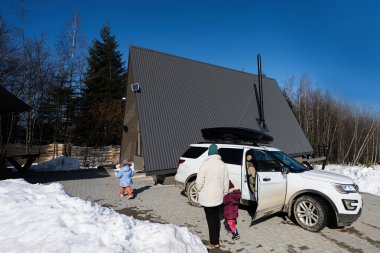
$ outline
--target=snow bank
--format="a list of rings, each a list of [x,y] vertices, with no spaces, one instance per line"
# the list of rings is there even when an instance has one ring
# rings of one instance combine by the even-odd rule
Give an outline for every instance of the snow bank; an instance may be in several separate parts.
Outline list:
[[[70,157],[68,157],[62,156],[55,159],[50,160],[40,164],[30,166],[30,170],[51,171],[56,171],[75,170],[79,170],[80,168],[80,164],[78,159]]]
[[[380,196],[380,166],[378,165],[371,167],[360,166],[338,165],[330,164],[332,165],[326,165],[325,170],[335,173],[347,176],[352,178],[359,187],[360,192],[364,192]],[[314,167],[317,169],[321,169],[322,165],[318,165]]]
[[[68,196],[64,191],[61,184],[55,183],[48,185],[30,184],[20,179],[0,181],[0,252],[71,252],[75,253],[92,252],[147,252],[151,253],[156,252],[208,252],[198,237],[193,235],[185,228],[174,225],[165,225],[136,220],[131,217],[119,214],[113,210],[91,202]]]

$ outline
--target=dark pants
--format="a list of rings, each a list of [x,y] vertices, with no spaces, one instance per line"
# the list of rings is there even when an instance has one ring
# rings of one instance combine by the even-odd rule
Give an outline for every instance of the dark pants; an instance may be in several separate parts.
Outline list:
[[[220,230],[220,216],[219,214],[220,210],[220,206],[217,206],[213,207],[204,207],[204,209],[208,226],[209,232],[209,236],[210,244],[214,245],[219,244]]]

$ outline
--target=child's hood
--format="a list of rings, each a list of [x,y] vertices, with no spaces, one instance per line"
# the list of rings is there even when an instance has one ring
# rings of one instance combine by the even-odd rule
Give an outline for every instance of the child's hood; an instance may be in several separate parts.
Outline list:
[[[128,172],[132,169],[127,165],[123,167],[122,166],[121,171],[126,172]]]

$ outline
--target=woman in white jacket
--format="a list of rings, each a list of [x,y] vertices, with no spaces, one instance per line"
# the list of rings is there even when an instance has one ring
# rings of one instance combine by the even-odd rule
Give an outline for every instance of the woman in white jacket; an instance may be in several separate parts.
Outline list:
[[[219,241],[220,233],[220,218],[219,214],[220,206],[223,202],[224,195],[228,193],[229,185],[229,180],[227,168],[221,159],[220,155],[218,153],[218,148],[216,144],[211,144],[208,151],[208,156],[202,165],[197,176],[196,183],[199,194],[198,202],[202,205],[204,209],[209,230],[210,248],[216,248],[220,247]]]

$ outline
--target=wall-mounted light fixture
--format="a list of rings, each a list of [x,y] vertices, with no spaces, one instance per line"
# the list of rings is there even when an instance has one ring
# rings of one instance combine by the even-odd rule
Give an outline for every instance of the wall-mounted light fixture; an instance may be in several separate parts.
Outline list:
[[[140,90],[140,84],[138,83],[133,83],[135,84],[131,84],[131,88],[132,92],[139,92]]]

